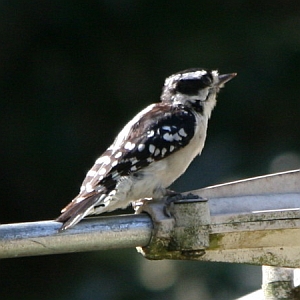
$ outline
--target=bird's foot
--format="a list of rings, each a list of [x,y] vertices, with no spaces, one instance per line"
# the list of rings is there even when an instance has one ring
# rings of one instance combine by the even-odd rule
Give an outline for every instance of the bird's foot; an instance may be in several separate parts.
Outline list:
[[[136,201],[133,201],[132,204],[132,208],[134,209],[135,213],[136,214],[140,213],[142,210],[143,205],[144,205],[148,202],[152,200],[152,198],[142,198],[144,199],[140,199]]]
[[[187,200],[196,199],[201,199],[203,198],[199,196],[191,193],[185,194],[184,195],[180,193],[169,190],[168,193],[163,199],[165,203],[164,210],[164,214],[169,217],[173,216],[172,215],[171,212],[171,208],[174,204],[175,203],[183,202]]]

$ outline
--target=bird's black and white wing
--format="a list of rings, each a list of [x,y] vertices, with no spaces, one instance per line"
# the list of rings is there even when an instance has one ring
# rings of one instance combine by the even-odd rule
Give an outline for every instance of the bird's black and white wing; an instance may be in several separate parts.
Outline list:
[[[175,106],[165,103],[158,103],[149,106],[141,112],[127,124],[119,134],[112,145],[97,159],[94,165],[87,174],[82,184],[80,193],[70,204],[63,209],[61,216],[56,220],[64,223],[61,230],[66,229],[76,224],[84,217],[93,213],[95,208],[101,206],[103,207],[111,205],[107,199],[116,194],[116,186],[121,179],[129,176],[133,176],[153,163],[161,160],[176,152],[189,144],[195,133],[196,119],[195,114],[190,110],[180,105]]]

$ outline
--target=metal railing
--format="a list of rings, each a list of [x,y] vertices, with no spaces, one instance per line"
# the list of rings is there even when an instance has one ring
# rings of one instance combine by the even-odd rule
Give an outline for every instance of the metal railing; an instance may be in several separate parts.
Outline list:
[[[283,288],[287,296],[280,299],[291,299],[294,286],[291,282],[293,278],[292,272],[285,268],[300,268],[300,170],[294,170],[210,187],[190,192],[203,198],[178,201],[171,206],[171,217],[167,217],[164,213],[164,203],[160,201],[147,201],[141,209],[144,213],[129,215],[87,218],[73,228],[59,233],[60,223],[52,221],[0,225],[0,258],[6,258],[74,252],[100,250],[116,248],[137,247],[147,259],[179,259],[205,261],[218,261],[236,263],[246,263],[273,266],[264,268],[264,295],[265,299],[279,299],[270,296]],[[275,292],[272,283],[274,275],[277,279]]]

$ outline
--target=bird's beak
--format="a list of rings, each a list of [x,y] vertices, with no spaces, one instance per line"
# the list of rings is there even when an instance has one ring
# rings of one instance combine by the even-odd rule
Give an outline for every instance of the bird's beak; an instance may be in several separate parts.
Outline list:
[[[223,74],[218,76],[219,80],[219,81],[217,85],[220,87],[222,87],[225,83],[234,78],[237,74],[238,73],[232,73],[228,74]]]

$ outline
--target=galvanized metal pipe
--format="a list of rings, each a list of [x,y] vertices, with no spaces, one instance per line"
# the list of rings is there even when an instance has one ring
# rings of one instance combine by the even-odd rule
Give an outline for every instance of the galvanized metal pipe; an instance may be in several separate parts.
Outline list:
[[[93,218],[84,220],[74,227],[61,233],[58,230],[62,224],[54,221],[46,221],[0,225],[0,258],[6,258],[52,254],[101,250],[120,248],[131,248],[139,246],[146,246],[150,241],[152,230],[152,222],[150,218],[147,214],[141,214],[137,215],[128,215]]]
[[[252,258],[260,259],[263,255],[265,264],[273,264],[279,266],[300,267],[299,254],[300,248],[295,237],[298,233],[299,228],[300,190],[300,169],[292,171],[253,178],[198,190],[192,192],[208,199],[211,221],[211,234],[215,234],[214,239],[222,251],[211,251],[207,248],[206,255],[201,258],[205,260],[235,262],[258,262]],[[62,233],[58,230],[62,224],[52,221],[47,221],[27,223],[0,225],[0,258],[41,255],[73,252],[77,252],[142,246],[146,246],[150,242],[153,226],[151,218],[146,214],[90,218],[84,220],[74,227]],[[237,233],[241,239],[246,233],[248,237],[251,231],[256,238],[249,242],[253,246],[248,247],[235,237]],[[287,243],[283,247],[273,235],[279,232],[272,232],[272,229],[281,230]],[[269,230],[267,241],[258,239],[254,232],[262,233],[265,229]],[[271,261],[264,252],[270,253],[270,246],[273,252]],[[224,238],[217,239],[217,234],[221,234]],[[214,243],[211,250],[216,250]],[[275,262],[272,257],[278,257]],[[266,235],[258,235],[262,238]],[[248,250],[245,253],[245,246]]]
[[[291,268],[284,268],[268,266],[263,266],[262,268],[263,278],[263,282],[262,287],[265,299],[266,300],[282,300],[286,299],[287,300],[294,299],[293,294],[292,296],[294,285],[293,286],[294,270]]]

